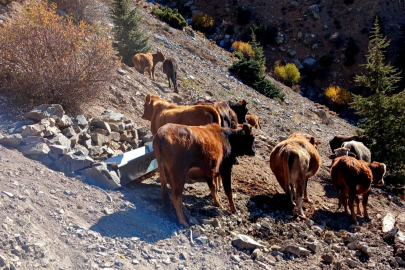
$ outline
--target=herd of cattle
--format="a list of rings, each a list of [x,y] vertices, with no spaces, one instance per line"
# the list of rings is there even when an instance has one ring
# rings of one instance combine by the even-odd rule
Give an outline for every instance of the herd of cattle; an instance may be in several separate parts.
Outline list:
[[[200,101],[192,106],[179,106],[169,101],[160,99],[157,95],[147,95],[145,99],[143,119],[151,121],[151,131],[154,137],[153,145],[160,175],[161,188],[165,212],[169,213],[169,198],[167,190],[167,183],[172,188],[171,198],[181,225],[188,227],[183,211],[188,211],[181,200],[185,182],[206,181],[210,189],[214,206],[221,206],[217,193],[220,188],[221,182],[229,202],[231,212],[237,211],[233,201],[231,182],[231,173],[233,165],[238,163],[237,156],[255,155],[253,128],[261,128],[258,116],[249,114],[246,101],[231,102],[219,101],[212,102]],[[332,184],[338,193],[339,208],[344,205],[346,215],[348,204],[350,209],[352,222],[358,224],[354,210],[354,200],[357,205],[357,214],[361,215],[359,195],[362,195],[364,217],[369,218],[366,208],[372,181],[380,186],[384,184],[383,178],[386,172],[386,164],[371,161],[371,154],[366,145],[372,144],[372,140],[365,136],[336,136],[329,142],[333,154],[328,157],[333,160],[330,171]],[[315,146],[321,143],[312,136],[300,132],[296,132],[275,146],[270,155],[270,167],[280,185],[290,199],[292,208],[297,204],[299,216],[306,218],[302,208],[302,200],[309,202],[307,190],[308,179],[317,173],[321,165],[321,158]],[[159,50],[157,53],[138,54],[134,56],[133,63],[136,70],[143,74],[146,69],[153,80],[157,62],[163,62],[163,71],[174,86],[175,92],[178,93],[176,81],[177,63],[173,58],[164,56]]]

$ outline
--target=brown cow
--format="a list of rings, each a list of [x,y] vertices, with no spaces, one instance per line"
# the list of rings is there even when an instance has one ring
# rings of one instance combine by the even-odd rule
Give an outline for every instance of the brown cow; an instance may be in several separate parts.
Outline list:
[[[362,203],[365,218],[368,218],[367,207],[368,198],[370,191],[372,181],[381,187],[384,183],[383,178],[386,172],[386,165],[378,162],[369,163],[362,160],[357,160],[356,158],[347,156],[342,156],[335,159],[330,171],[332,184],[334,188],[338,191],[339,209],[342,203],[345,209],[345,213],[349,215],[347,208],[347,198],[351,214],[351,218],[352,222],[358,225],[354,211],[354,201],[356,201],[357,207],[357,214],[361,215],[359,195],[363,195]]]
[[[163,67],[163,73],[167,75],[168,80],[169,84],[169,88],[171,88],[171,84],[170,81],[172,81],[174,88],[174,92],[177,93],[178,93],[177,82],[177,64],[176,60],[171,57],[167,57],[164,61],[162,65]]]
[[[261,130],[260,120],[259,122],[259,117],[256,115],[255,115],[250,114],[246,115],[247,124],[248,123],[257,129],[260,128]]]
[[[145,69],[149,74],[151,79],[155,80],[155,67],[158,62],[163,62],[165,59],[165,55],[160,51],[155,52],[157,53],[144,53],[146,54],[140,53],[136,54],[133,58],[133,63],[134,67],[139,73],[144,74]]]
[[[254,136],[252,133],[252,127],[247,124],[237,129],[223,128],[216,124],[212,124],[204,126],[187,126],[175,124],[166,124],[159,129],[154,138],[153,143],[153,147],[158,165],[164,206],[168,213],[169,200],[167,192],[167,182],[172,190],[170,197],[176,210],[179,221],[183,226],[188,227],[183,212],[182,194],[186,180],[186,176],[190,169],[194,171],[193,173],[198,175],[197,179],[205,179],[211,191],[215,206],[220,206],[220,202],[217,197],[216,184],[213,179],[219,175],[221,176],[225,192],[229,202],[231,212],[236,212],[232,196],[231,181],[231,173],[234,160],[236,156],[251,155],[255,155],[254,142]]]
[[[304,201],[309,202],[307,191],[308,178],[316,174],[321,164],[321,159],[319,154],[314,145],[318,143],[316,140],[308,135],[305,135],[300,132],[295,132],[287,139],[279,143],[272,151],[270,157],[270,166],[279,183],[291,200],[291,204],[294,205],[293,197],[295,197],[298,207],[299,215],[305,217],[305,216],[302,210],[302,197],[304,194]]]
[[[151,131],[154,136],[160,127],[168,123],[174,123],[192,126],[206,125],[212,123],[216,123],[221,126],[220,114],[211,106],[204,105],[188,106],[179,106],[168,101],[160,99],[158,96],[148,94],[145,99],[143,119],[151,121]]]

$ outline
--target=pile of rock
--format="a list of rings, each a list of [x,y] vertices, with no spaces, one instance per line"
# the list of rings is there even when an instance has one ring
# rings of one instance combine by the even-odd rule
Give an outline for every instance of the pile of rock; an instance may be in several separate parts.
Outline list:
[[[139,127],[131,120],[124,120],[124,114],[115,113],[111,110],[107,110],[98,117],[87,119],[82,115],[73,118],[66,115],[61,105],[55,104],[44,104],[25,114],[25,120],[14,123],[9,130],[9,135],[0,138],[0,143],[8,146],[15,147],[26,156],[39,161],[51,168],[68,174],[73,172],[86,175],[88,179],[92,179],[99,185],[114,188],[119,187],[119,179],[115,172],[103,162],[98,162],[134,149],[152,141],[153,136],[147,127]],[[103,176],[108,178],[100,183],[100,179],[95,179]]]

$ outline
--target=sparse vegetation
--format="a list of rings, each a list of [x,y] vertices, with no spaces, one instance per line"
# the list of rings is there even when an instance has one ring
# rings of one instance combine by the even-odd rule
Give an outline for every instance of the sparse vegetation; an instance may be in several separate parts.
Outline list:
[[[326,97],[328,98],[328,100],[334,104],[341,105],[348,105],[352,100],[350,91],[347,90],[338,86],[330,85],[330,86],[326,88],[324,92]]]
[[[276,66],[274,72],[276,77],[282,80],[283,82],[289,84],[287,85],[292,85],[299,84],[301,80],[300,73],[298,69],[295,65],[294,63],[289,63],[284,66]]]
[[[265,46],[270,44],[275,43],[275,39],[277,31],[276,27],[271,27],[265,24],[261,24],[257,25],[253,25],[249,30],[251,32],[247,34],[251,35],[252,30],[255,35],[258,41],[261,44]]]
[[[191,88],[199,92],[201,92],[201,89],[197,86],[199,85],[196,85],[193,79],[182,78],[182,86],[187,88]]]
[[[97,22],[102,15],[103,17],[103,13],[101,9],[102,5],[96,1],[92,0],[53,0],[49,2],[53,2],[57,4],[58,9],[65,11],[70,16],[72,16],[74,21],[78,22],[81,20],[85,20],[86,22],[91,24]]]
[[[194,13],[192,17],[193,28],[195,28],[195,29],[203,32],[207,32],[211,30],[214,24],[214,20],[210,15],[206,14],[201,15],[198,13]]]
[[[388,174],[393,178],[400,179],[404,179],[405,161],[405,139],[403,126],[405,126],[405,90],[394,94],[395,88],[395,84],[400,81],[399,71],[389,64],[384,64],[385,54],[385,49],[391,43],[381,34],[379,23],[377,18],[371,33],[371,39],[369,43],[369,53],[367,56],[367,63],[362,65],[367,73],[356,76],[355,81],[361,85],[367,87],[370,91],[370,95],[363,97],[359,95],[354,95],[354,100],[351,106],[356,110],[358,114],[365,117],[359,122],[359,126],[365,129],[361,133],[371,137],[375,143],[371,146],[372,160],[383,162],[387,165]]]
[[[237,12],[237,19],[238,23],[243,24],[241,25],[247,24],[250,22],[252,17],[253,13],[250,7],[245,7],[239,6]]]
[[[239,60],[243,58],[244,57],[242,52],[235,51],[234,53],[235,57],[239,59]]]
[[[266,68],[266,60],[262,46],[260,46],[260,43],[256,41],[256,37],[254,32],[252,31],[251,37],[252,41],[251,43],[252,49],[254,52],[254,60],[258,62],[261,68],[261,72],[262,74],[265,72]]]
[[[17,101],[36,105],[46,103],[58,103],[69,109],[75,108],[92,101],[101,94],[105,86],[113,77],[114,72],[117,67],[118,61],[110,42],[97,25],[90,26],[83,21],[76,25],[71,19],[66,19],[58,15],[56,4],[47,5],[46,1],[35,1],[22,8],[21,12],[14,14],[12,18],[3,24],[0,30],[0,79],[1,89],[4,94],[11,96]]]
[[[242,53],[244,57],[249,59],[254,57],[255,53],[252,48],[252,47],[249,43],[241,41],[235,41],[232,45],[236,52],[238,52]]]
[[[171,8],[163,6],[157,5],[153,8],[152,13],[154,15],[162,21],[166,22],[167,23],[171,26],[173,27],[181,30],[188,25],[186,20],[184,18],[178,11],[177,9],[172,10]]]
[[[114,39],[116,40],[115,47],[122,57],[122,62],[132,67],[132,60],[134,55],[138,53],[147,53],[150,49],[149,42],[149,38],[140,27],[140,22],[142,18],[139,14],[139,12],[137,8],[130,10],[131,0],[114,0],[111,5],[110,10],[112,20],[114,24],[112,31],[114,35]]]

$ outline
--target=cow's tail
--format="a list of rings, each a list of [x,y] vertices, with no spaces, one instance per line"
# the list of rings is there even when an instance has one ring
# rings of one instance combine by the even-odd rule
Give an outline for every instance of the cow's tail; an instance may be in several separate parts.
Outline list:
[[[177,84],[177,63],[173,63],[173,68],[172,79],[174,86],[175,92],[178,93]]]
[[[286,151],[284,154],[283,160],[284,160],[283,164],[284,170],[284,189],[287,195],[291,196],[291,198],[295,194],[290,194],[292,191],[290,187],[291,179],[291,172],[295,159],[296,155],[294,152],[290,152]],[[293,200],[291,199],[292,204],[293,202]]]
[[[258,125],[261,130],[262,128],[261,127],[260,120],[258,120]]]

